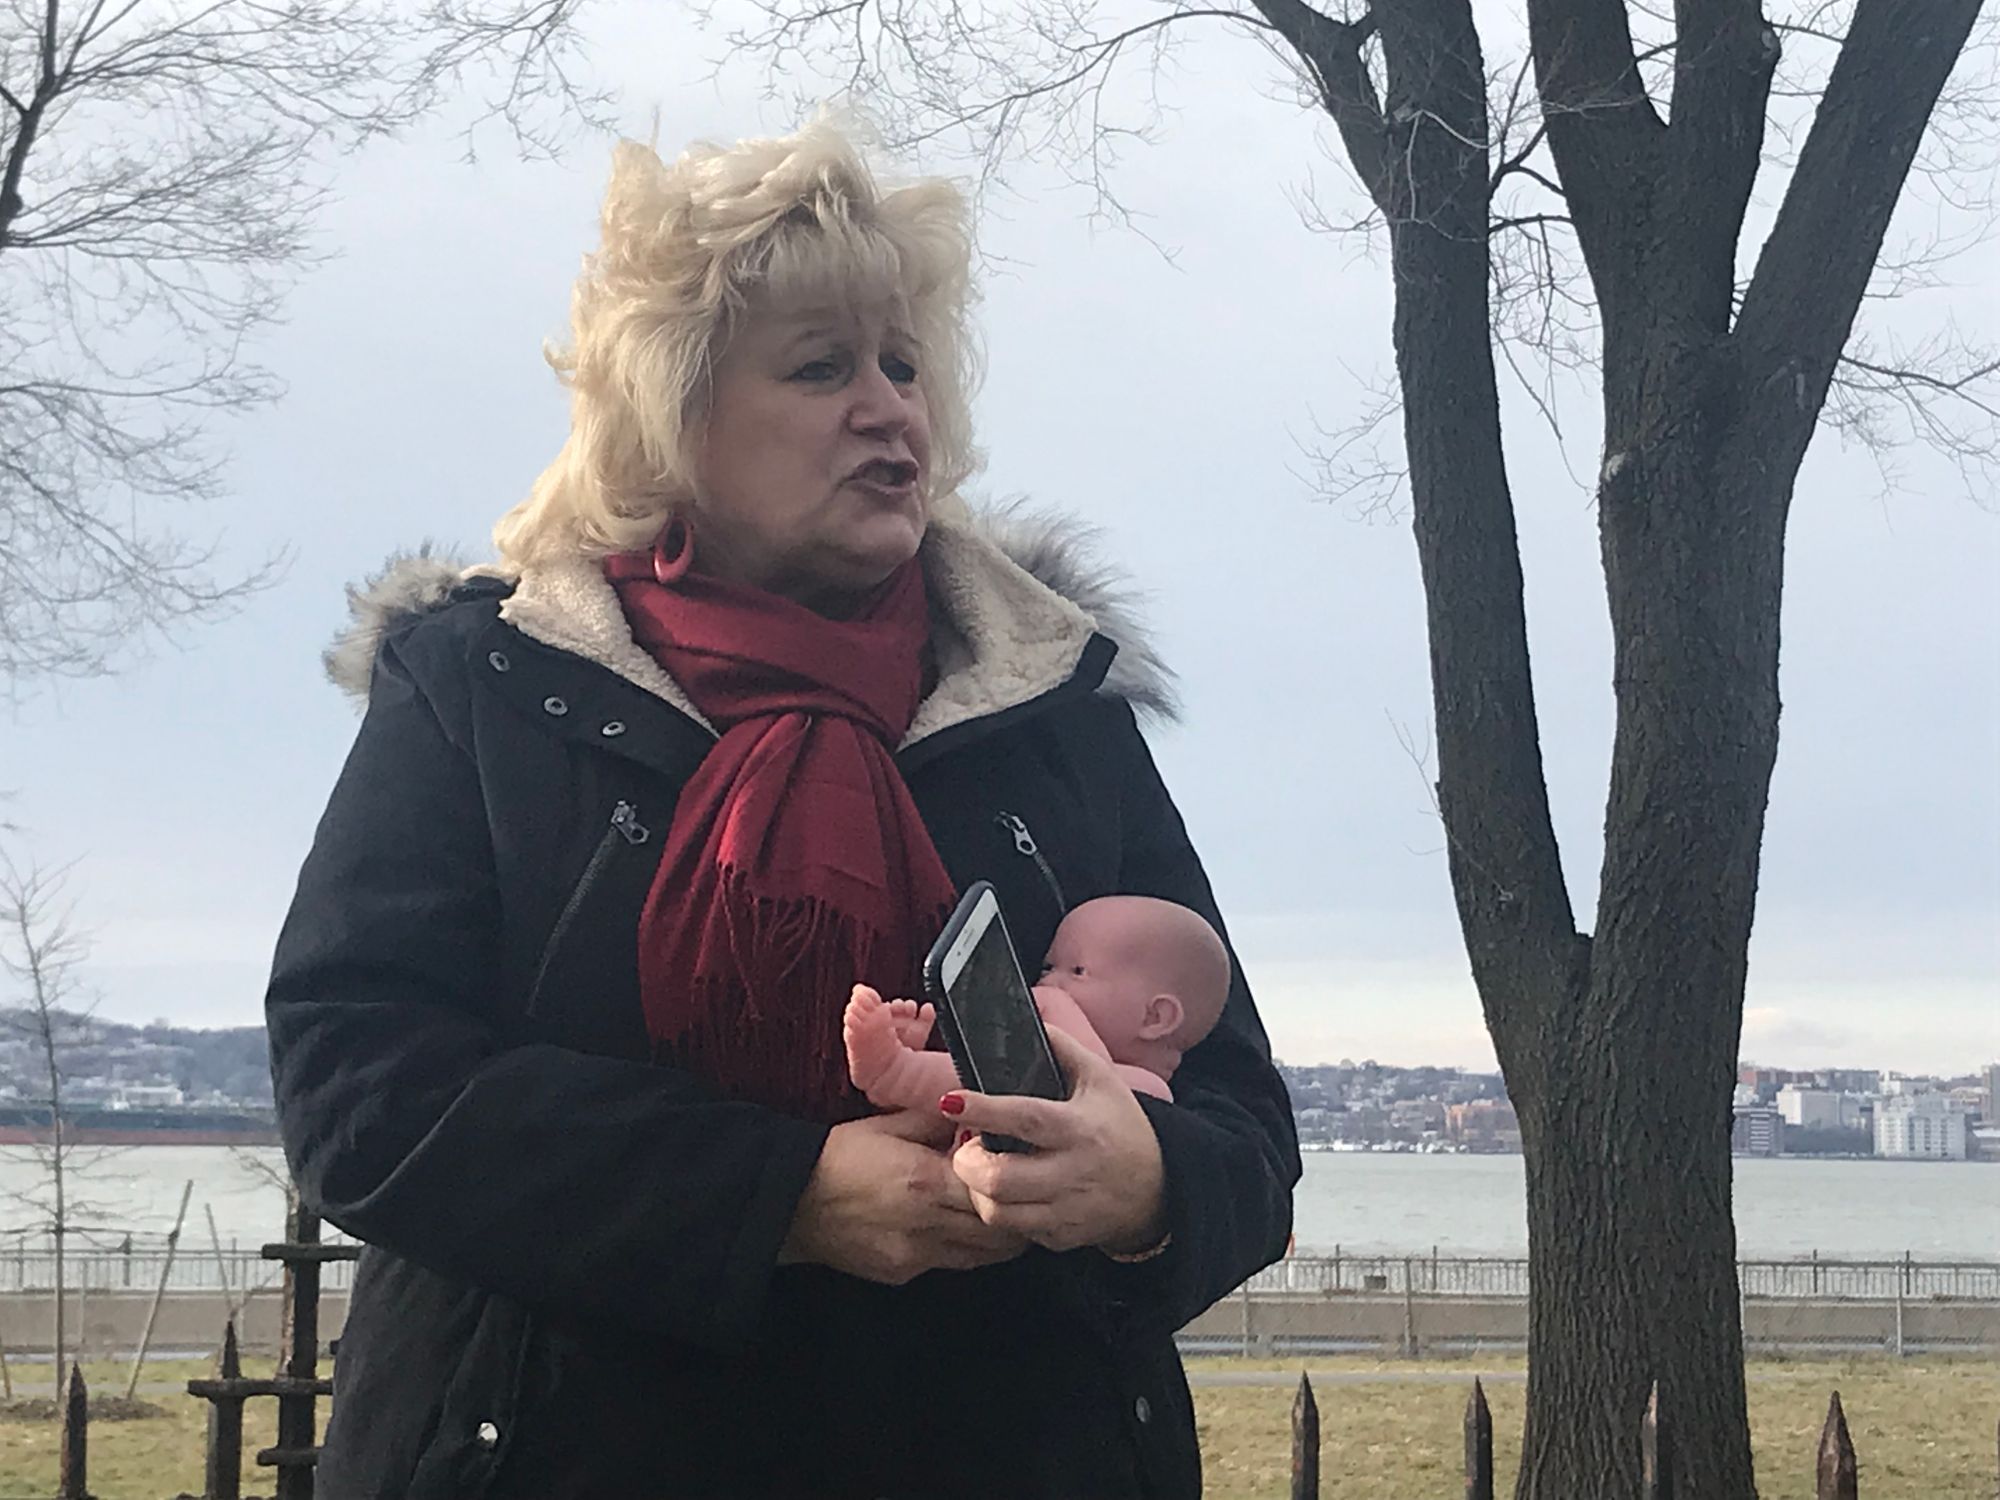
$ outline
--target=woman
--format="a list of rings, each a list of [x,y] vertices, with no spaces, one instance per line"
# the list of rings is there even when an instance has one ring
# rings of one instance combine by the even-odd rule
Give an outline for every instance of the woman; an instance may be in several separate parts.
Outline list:
[[[969,428],[968,235],[960,197],[936,181],[882,194],[848,145],[828,128],[691,154],[672,165],[625,144],[573,308],[573,431],[557,460],[496,533],[502,564],[462,575],[429,558],[407,559],[355,600],[359,627],[329,664],[368,704],[281,937],[266,1008],[287,1154],[307,1201],[368,1245],[351,1297],[318,1486],[326,1500],[366,1497],[912,1497],[1196,1496],[1200,1457],[1173,1330],[1283,1250],[1299,1163],[1287,1100],[1239,973],[1223,1020],[1176,1074],[1177,1104],[1138,1099],[1092,1054],[1058,1043],[1073,1089],[1066,1103],[947,1095],[937,1115],[871,1116],[845,1080],[839,1015],[856,980],[903,995],[958,888],[993,880],[1023,952],[1042,952],[1067,904],[1116,891],[1165,897],[1219,922],[1208,885],[1139,733],[1134,708],[1163,702],[1160,675],[1058,534],[1017,535],[1012,558],[954,497],[975,463]],[[995,1157],[965,1132],[1022,1134],[1034,1156]]]

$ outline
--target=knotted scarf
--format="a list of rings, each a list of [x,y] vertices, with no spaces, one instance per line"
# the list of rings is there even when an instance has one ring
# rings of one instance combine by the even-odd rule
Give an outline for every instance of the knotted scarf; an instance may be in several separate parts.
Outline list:
[[[867,1109],[848,1081],[841,1015],[857,980],[889,996],[917,995],[922,957],[954,901],[953,886],[892,757],[921,701],[929,624],[924,576],[914,559],[898,570],[848,619],[828,619],[777,594],[707,576],[692,566],[692,538],[677,522],[653,549],[607,557],[603,564],[635,639],[681,687],[721,736],[680,794],[639,926],[637,976],[654,1052],[713,1080],[731,1095],[819,1121],[850,1117]]]

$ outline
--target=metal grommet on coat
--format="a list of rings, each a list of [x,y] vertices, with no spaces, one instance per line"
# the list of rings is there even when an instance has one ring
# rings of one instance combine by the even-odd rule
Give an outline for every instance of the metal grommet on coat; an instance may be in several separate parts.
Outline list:
[[[1135,1399],[1133,1406],[1134,1417],[1141,1424],[1149,1423],[1152,1412],[1150,1401],[1142,1395]]]
[[[500,1431],[497,1425],[490,1421],[482,1421],[476,1429],[476,1440],[481,1447],[490,1450],[498,1446],[500,1438]]]
[[[542,706],[545,712],[553,716],[565,716],[569,711],[569,707],[566,701],[559,696],[551,695],[543,700]]]
[[[506,654],[497,650],[488,653],[487,659],[491,668],[497,672],[505,673],[511,669],[511,663]]]
[[[627,726],[622,720],[611,720],[602,725],[600,732],[602,736],[609,738],[620,736],[626,732]]]

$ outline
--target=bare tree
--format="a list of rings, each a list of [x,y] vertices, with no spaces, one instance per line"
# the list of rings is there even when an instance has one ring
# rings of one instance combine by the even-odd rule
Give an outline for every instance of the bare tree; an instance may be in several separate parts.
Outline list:
[[[572,80],[574,0],[3,0],[0,9],[0,684],[12,692],[34,677],[100,673],[134,640],[224,612],[272,577],[272,565],[233,571],[175,522],[174,508],[224,491],[218,419],[271,401],[281,387],[253,350],[296,278],[322,256],[308,233],[328,191],[337,154],[405,127],[472,89],[466,132],[496,121],[523,151],[552,151],[568,124],[601,121],[602,97]]]
[[[66,1333],[68,1243],[84,1223],[95,1219],[95,1211],[75,1198],[78,1148],[70,1140],[64,1096],[65,1057],[88,1039],[88,1016],[75,1008],[82,995],[79,971],[87,952],[87,940],[74,924],[72,907],[65,897],[66,871],[21,870],[10,858],[0,858],[0,922],[6,937],[0,945],[0,972],[17,985],[20,1005],[8,1013],[7,1021],[31,1040],[41,1086],[27,1095],[29,1103],[47,1111],[48,1140],[32,1147],[40,1167],[40,1187],[12,1195],[35,1213],[32,1227],[47,1235],[53,1247],[54,1277],[52,1336],[55,1399],[60,1402],[69,1347]]]
[[[732,54],[757,53],[807,95],[846,86],[908,145],[956,141],[990,174],[1026,154],[1063,161],[1113,218],[1115,155],[1157,120],[1158,60],[1174,47],[1248,39],[1281,61],[1333,124],[1366,204],[1350,221],[1387,230],[1404,464],[1374,471],[1407,488],[1427,603],[1440,808],[1458,914],[1487,1023],[1523,1126],[1531,1249],[1529,1402],[1518,1500],[1632,1497],[1640,1487],[1639,1420],[1655,1378],[1675,1416],[1682,1487],[1709,1500],[1753,1500],[1731,1208],[1730,1118],[1759,856],[1778,731],[1778,635],[1785,523],[1800,462],[1823,414],[1853,436],[1931,440],[1973,470],[1992,459],[1992,355],[1950,344],[1904,356],[1870,354],[1850,338],[1859,311],[1935,261],[1882,253],[1912,166],[1975,194],[1995,115],[1992,49],[1972,41],[1980,0],[1775,0],[1771,18],[1752,0],[1527,0],[1528,57],[1490,70],[1470,0],[1353,0],[1337,15],[1300,0],[1175,0],[1146,6],[1050,0],[974,6],[939,0],[758,0],[728,9]],[[1500,405],[1500,371],[1524,348],[1543,364],[1588,372],[1601,398],[1603,447],[1594,486],[1615,652],[1616,721],[1595,932],[1579,931],[1560,863],[1543,771]],[[1737,270],[1754,188],[1781,195],[1748,281]]]

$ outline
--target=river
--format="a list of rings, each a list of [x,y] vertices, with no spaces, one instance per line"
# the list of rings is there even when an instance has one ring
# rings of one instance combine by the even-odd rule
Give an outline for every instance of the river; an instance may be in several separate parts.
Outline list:
[[[1992,1259],[2000,1256],[2000,1165],[1754,1157],[1737,1161],[1735,1198],[1740,1252],[1745,1258],[1785,1258],[1810,1254],[1847,1258]],[[1527,1249],[1522,1164],[1519,1157],[1312,1152],[1295,1202],[1299,1250],[1389,1254],[1521,1255]],[[70,1195],[86,1209],[90,1242],[113,1246],[129,1231],[137,1247],[157,1242],[171,1226],[184,1181],[194,1181],[186,1243],[206,1249],[210,1211],[221,1243],[251,1247],[280,1236],[283,1216],[282,1155],[274,1148],[147,1146],[107,1152],[81,1152]],[[0,1247],[24,1231],[38,1239],[40,1214],[22,1195],[46,1196],[44,1175],[27,1148],[0,1148]]]

